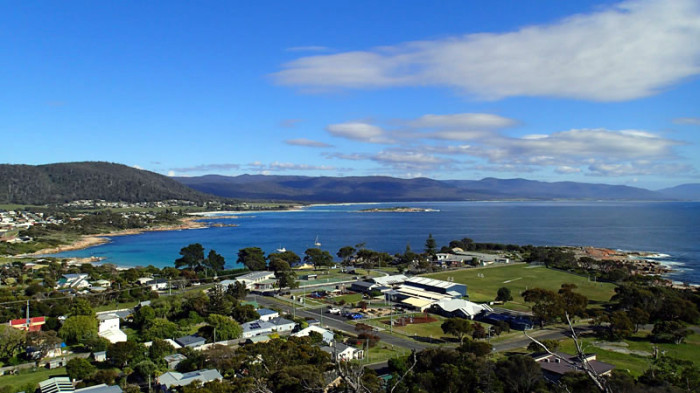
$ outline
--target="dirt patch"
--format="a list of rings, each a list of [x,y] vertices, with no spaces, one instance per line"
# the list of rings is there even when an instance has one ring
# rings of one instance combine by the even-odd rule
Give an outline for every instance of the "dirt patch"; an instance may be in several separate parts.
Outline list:
[[[649,352],[640,350],[632,350],[628,348],[630,346],[624,342],[606,342],[596,341],[592,344],[599,348],[610,351],[618,353],[627,354],[631,354],[643,357],[650,357],[653,355]]]
[[[418,317],[402,317],[398,318],[393,321],[394,326],[405,326],[411,324],[418,324],[429,323],[438,321],[439,319],[428,316],[422,316]],[[392,322],[388,321],[384,321],[382,322],[388,325]]]

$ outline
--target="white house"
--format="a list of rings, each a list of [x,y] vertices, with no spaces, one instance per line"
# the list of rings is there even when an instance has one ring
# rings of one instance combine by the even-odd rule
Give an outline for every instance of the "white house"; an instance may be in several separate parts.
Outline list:
[[[113,313],[106,313],[104,314],[98,314],[97,318],[99,322],[98,329],[98,335],[108,340],[112,343],[121,342],[127,341],[127,335],[120,330],[120,320],[119,316]]]
[[[324,343],[330,345],[334,338],[334,333],[326,329],[316,326],[310,326],[296,333],[292,334],[292,336],[297,337],[307,337],[312,332],[316,333],[321,334]]]
[[[475,316],[484,311],[493,311],[493,309],[487,305],[474,303],[463,299],[441,299],[431,306],[432,309],[442,315],[448,317],[460,317],[469,319],[473,319]]]
[[[258,309],[257,311],[259,315],[259,320],[265,321],[269,321],[272,319],[280,317],[280,316],[279,312],[270,309],[266,309],[262,308],[264,309]]]
[[[327,346],[321,347],[321,350],[330,354],[332,358],[336,361],[347,361],[355,359],[364,359],[364,351],[355,347],[349,346],[345,344],[336,342],[333,346]]]

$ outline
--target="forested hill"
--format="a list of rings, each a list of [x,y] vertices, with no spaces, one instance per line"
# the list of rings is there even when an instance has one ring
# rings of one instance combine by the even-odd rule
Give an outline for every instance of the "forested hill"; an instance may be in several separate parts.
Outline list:
[[[197,201],[206,201],[220,198],[196,191],[166,176],[118,164],[103,162],[73,162],[33,166],[0,164],[0,203],[35,204],[62,203],[76,200],[93,199],[101,199],[109,201],[138,202],[147,202],[174,199]]]
[[[225,197],[251,199],[270,199],[313,202],[382,202],[407,201],[507,200],[624,200],[647,201],[676,199],[650,190],[626,186],[568,182],[544,182],[521,179],[495,179],[442,181],[426,178],[404,179],[374,176],[362,177],[320,177],[244,175],[233,177],[210,175],[197,177],[175,178],[185,184],[200,191]]]

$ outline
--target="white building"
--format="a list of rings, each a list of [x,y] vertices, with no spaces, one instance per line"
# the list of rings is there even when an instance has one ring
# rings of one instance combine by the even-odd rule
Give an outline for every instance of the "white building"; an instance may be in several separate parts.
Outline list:
[[[329,345],[333,342],[334,338],[334,333],[326,329],[316,326],[310,326],[296,333],[292,334],[292,336],[297,337],[307,337],[312,332],[320,334],[323,338],[323,342]]]
[[[321,347],[321,350],[330,354],[333,359],[338,362],[341,361],[349,361],[355,359],[364,359],[364,351],[355,347],[349,346],[342,343],[336,343],[332,346],[327,346]]]
[[[98,335],[106,339],[112,343],[121,342],[127,341],[127,336],[124,332],[120,330],[120,320],[118,315],[111,313],[106,313],[102,314],[98,314],[97,318],[99,322],[98,329]]]
[[[246,288],[251,289],[255,288],[255,284],[261,283],[265,281],[274,279],[274,272],[266,271],[256,271],[237,277],[235,281],[240,282],[246,285]]]

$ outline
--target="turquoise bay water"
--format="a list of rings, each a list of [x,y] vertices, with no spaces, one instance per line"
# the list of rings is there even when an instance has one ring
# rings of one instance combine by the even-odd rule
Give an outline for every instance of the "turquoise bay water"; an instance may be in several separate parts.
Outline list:
[[[651,251],[670,255],[660,260],[678,270],[670,278],[700,284],[700,203],[582,202],[423,202],[419,203],[398,203],[316,206],[298,211],[241,214],[237,219],[212,220],[212,222],[233,223],[238,227],[215,227],[203,229],[148,233],[112,238],[110,243],[88,249],[67,252],[57,255],[69,257],[104,257],[106,262],[124,266],[172,266],[182,246],[197,242],[224,255],[228,267],[235,267],[238,250],[245,247],[261,247],[267,254],[282,246],[302,256],[305,249],[312,247],[317,236],[322,248],[334,255],[340,247],[365,242],[367,248],[391,253],[402,252],[408,243],[416,251],[422,251],[427,236],[431,233],[439,245],[445,245],[451,240],[469,237],[478,242],[494,242],[515,244],[593,246],[630,250]],[[408,206],[435,209],[439,211],[408,213],[359,213],[366,207]]]

